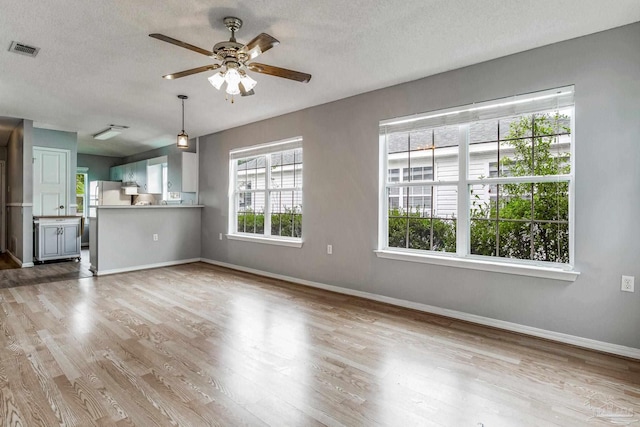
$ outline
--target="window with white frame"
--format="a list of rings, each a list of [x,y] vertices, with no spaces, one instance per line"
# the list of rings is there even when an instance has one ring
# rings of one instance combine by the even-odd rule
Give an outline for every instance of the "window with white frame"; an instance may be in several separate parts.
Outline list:
[[[230,211],[229,234],[248,237],[252,236],[291,240],[302,240],[302,180],[303,160],[302,137],[233,150],[230,153]]]
[[[573,90],[572,86],[380,122],[381,170],[380,226],[379,249],[407,253],[426,254],[435,252],[465,258],[508,259],[523,263],[572,264],[571,239],[572,232],[573,142]]]
[[[81,216],[86,218],[88,215],[88,188],[89,184],[88,177],[88,168],[82,167],[78,167],[76,175],[76,215]]]

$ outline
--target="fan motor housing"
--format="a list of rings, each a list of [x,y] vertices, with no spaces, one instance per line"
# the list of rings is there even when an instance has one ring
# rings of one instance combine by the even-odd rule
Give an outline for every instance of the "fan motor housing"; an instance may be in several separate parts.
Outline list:
[[[232,59],[237,61],[243,63],[248,59],[246,54],[239,52],[239,51],[244,45],[240,43],[229,41],[223,41],[225,42],[220,42],[215,45],[212,50],[214,56],[218,59],[222,61]]]

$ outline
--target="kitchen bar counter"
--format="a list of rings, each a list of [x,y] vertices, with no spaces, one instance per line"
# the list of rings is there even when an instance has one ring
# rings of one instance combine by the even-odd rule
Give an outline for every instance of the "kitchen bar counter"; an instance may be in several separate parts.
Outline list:
[[[101,275],[152,268],[198,261],[200,256],[201,236],[201,219],[202,205],[151,205],[141,206],[119,205],[117,206],[98,206],[95,210],[95,216],[90,218],[90,249],[91,271],[96,275]]]
[[[98,210],[109,209],[155,209],[178,208],[201,208],[205,207],[202,205],[176,204],[170,204],[166,205],[117,205],[99,206],[95,206]]]

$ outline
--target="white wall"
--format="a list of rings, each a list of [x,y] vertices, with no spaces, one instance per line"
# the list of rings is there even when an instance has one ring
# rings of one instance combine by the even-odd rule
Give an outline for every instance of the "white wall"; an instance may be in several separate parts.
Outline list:
[[[200,175],[201,200],[206,204],[203,214],[202,257],[214,260],[361,291],[402,299],[500,320],[640,349],[640,293],[620,293],[620,275],[640,276],[640,167],[640,23],[513,55],[221,132],[201,138]],[[562,86],[575,84],[575,153],[576,187],[575,256],[577,268],[582,274],[574,283],[376,258],[373,251],[377,245],[378,161],[378,124],[380,120]],[[227,232],[228,158],[231,149],[300,135],[304,138],[304,190],[303,247],[299,249],[228,240],[218,241],[218,234]],[[326,244],[333,244],[333,255],[326,255]]]

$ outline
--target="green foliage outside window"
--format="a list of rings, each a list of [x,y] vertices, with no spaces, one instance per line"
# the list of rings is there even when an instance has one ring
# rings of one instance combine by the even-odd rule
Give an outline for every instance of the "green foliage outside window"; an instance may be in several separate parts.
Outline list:
[[[271,236],[294,237],[299,239],[302,235],[302,217],[301,208],[297,207],[285,208],[285,212],[281,213],[271,213]],[[251,209],[237,213],[237,231],[243,233],[264,234],[264,221],[265,217],[264,212],[255,212]]]
[[[472,202],[470,220],[471,253],[474,254],[565,263],[569,263],[568,214],[568,181],[543,183],[512,183],[499,186],[499,197],[492,202],[481,201],[477,195],[472,195]],[[514,155],[500,160],[503,170],[510,170],[512,176],[539,176],[568,174],[570,170],[569,153],[553,153],[552,146],[558,143],[558,133],[571,133],[568,116],[557,114],[541,114],[532,116],[524,116],[511,124],[506,144],[514,149]]]
[[[426,218],[421,215],[419,210],[413,211],[412,210],[406,211],[400,208],[394,208],[389,211],[388,240],[389,247],[394,247],[427,250],[454,252],[456,251],[456,223],[455,219]]]
[[[472,192],[470,219],[470,245],[472,254],[565,263],[569,263],[568,212],[568,181],[543,183],[515,183],[498,185],[500,196],[488,203]],[[509,133],[504,139],[502,146],[513,149],[513,155],[500,160],[502,170],[509,170],[512,177],[527,176],[561,175],[570,173],[569,153],[552,153],[558,141],[558,134],[568,134],[572,131],[569,126],[570,117],[558,114],[539,114],[532,116],[524,116],[510,124]],[[456,219],[427,218],[421,217],[420,213],[394,208],[388,212],[388,247],[452,252],[456,252]]]
[[[86,174],[82,173],[76,173],[76,203],[77,207],[76,212],[78,214],[84,214],[84,203],[86,192]]]

